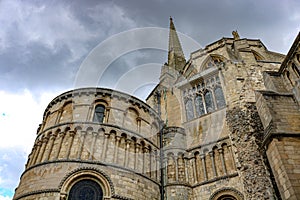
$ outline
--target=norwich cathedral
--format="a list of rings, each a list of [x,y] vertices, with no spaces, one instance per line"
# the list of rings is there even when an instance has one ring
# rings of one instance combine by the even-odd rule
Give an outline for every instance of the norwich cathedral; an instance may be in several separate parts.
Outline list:
[[[232,37],[224,37],[202,48],[190,53],[188,60],[184,55],[181,44],[172,19],[170,17],[168,56],[165,64],[162,64],[159,82],[144,101],[125,93],[106,88],[79,88],[64,93],[54,98],[46,107],[41,124],[38,129],[35,142],[12,200],[108,200],[112,199],[131,200],[286,200],[296,200],[300,198],[300,33],[296,38],[287,55],[270,51],[259,39],[242,38],[237,31],[232,31]]]

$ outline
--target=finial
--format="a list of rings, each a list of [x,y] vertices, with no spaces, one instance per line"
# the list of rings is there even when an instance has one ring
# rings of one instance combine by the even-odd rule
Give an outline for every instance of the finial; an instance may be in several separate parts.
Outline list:
[[[233,31],[232,32],[232,33],[234,40],[239,40],[240,38],[239,34],[238,34],[237,30]]]
[[[172,21],[173,20],[171,15],[170,17],[170,21]]]

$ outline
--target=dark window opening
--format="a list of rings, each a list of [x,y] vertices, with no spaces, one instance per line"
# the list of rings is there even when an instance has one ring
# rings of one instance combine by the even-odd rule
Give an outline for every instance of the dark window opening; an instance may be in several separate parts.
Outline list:
[[[71,188],[71,189],[69,193],[68,200],[102,200],[103,198],[103,192],[99,184],[92,180],[82,180],[78,182]]]
[[[97,105],[95,109],[93,121],[94,122],[104,123],[103,122],[105,114],[105,106],[101,105]]]

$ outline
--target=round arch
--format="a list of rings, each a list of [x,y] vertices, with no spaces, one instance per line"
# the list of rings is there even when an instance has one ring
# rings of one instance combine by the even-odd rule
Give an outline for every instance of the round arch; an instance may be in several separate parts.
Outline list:
[[[94,169],[79,169],[70,173],[62,180],[60,188],[60,200],[67,200],[70,192],[73,187],[77,185],[81,182],[85,181],[93,183],[95,183],[100,186],[101,189],[103,194],[103,199],[110,199],[113,194],[114,190],[112,183],[108,177],[108,176],[104,174],[104,173]]]
[[[243,194],[237,190],[233,188],[226,188],[228,187],[217,190],[213,193],[209,199],[210,200],[244,200]]]

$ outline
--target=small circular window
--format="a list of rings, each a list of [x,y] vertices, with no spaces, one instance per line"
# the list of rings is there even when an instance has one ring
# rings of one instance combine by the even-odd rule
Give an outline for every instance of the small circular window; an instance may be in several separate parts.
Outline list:
[[[92,180],[82,180],[74,184],[69,193],[68,200],[102,200],[103,198],[103,192],[99,184]]]

